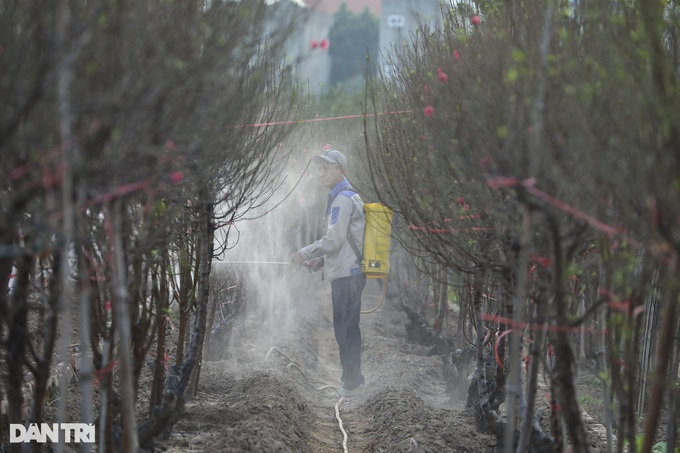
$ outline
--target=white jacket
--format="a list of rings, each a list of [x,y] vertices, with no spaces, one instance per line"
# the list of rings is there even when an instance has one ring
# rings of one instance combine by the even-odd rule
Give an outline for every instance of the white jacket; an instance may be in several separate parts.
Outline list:
[[[363,203],[359,195],[352,189],[347,180],[345,178],[331,190],[328,196],[325,223],[327,228],[324,237],[299,250],[305,261],[320,257],[324,257],[324,276],[331,281],[340,278],[361,273],[361,258],[357,256],[348,239],[348,233],[353,239],[359,254],[363,254],[363,240],[365,225],[365,217]]]

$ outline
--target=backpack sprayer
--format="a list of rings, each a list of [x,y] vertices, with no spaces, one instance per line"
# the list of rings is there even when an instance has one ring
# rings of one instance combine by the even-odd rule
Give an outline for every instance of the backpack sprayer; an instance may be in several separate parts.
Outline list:
[[[376,311],[382,304],[385,298],[387,290],[387,277],[389,273],[389,258],[391,231],[391,223],[393,214],[391,210],[385,206],[379,203],[371,203],[369,204],[364,204],[365,222],[363,256],[361,257],[361,269],[367,278],[379,278],[383,279],[383,291],[380,303],[373,309],[366,311],[361,311],[362,314],[367,314]]]
[[[379,203],[364,204],[365,219],[364,246],[362,264],[362,272],[366,274],[367,278],[386,278],[389,273],[389,258],[392,212],[390,209]]]

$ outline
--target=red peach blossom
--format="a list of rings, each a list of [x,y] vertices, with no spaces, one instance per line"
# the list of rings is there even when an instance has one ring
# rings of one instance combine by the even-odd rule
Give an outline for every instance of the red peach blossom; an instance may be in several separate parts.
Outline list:
[[[434,107],[430,106],[427,106],[423,108],[423,112],[424,116],[428,118],[433,116],[435,109],[434,111]]]
[[[323,39],[319,44],[320,48],[325,50],[326,49],[327,49],[329,45],[329,41],[327,39]]]
[[[176,184],[181,182],[183,179],[183,173],[180,171],[176,171],[172,173],[171,173],[170,177],[172,181],[172,182]]]
[[[453,55],[455,59],[460,60],[461,58],[461,54],[459,50],[455,49]]]
[[[479,16],[475,15],[474,14],[471,18],[471,23],[476,26],[480,24],[481,22],[481,20]]]

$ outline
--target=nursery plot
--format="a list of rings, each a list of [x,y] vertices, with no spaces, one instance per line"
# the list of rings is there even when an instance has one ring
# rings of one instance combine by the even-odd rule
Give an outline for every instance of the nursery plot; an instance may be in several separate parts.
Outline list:
[[[263,451],[330,452],[343,451],[343,435],[335,414],[335,407],[341,398],[335,390],[339,385],[340,368],[332,325],[329,288],[304,272],[292,274],[291,307],[277,306],[269,320],[267,311],[253,306],[234,333],[224,360],[204,362],[200,389],[197,397],[187,403],[185,416],[177,423],[171,437],[160,444],[168,452],[205,451]],[[396,300],[387,300],[374,314],[362,315],[363,363],[366,385],[360,393],[344,398],[338,407],[350,452],[409,451],[434,452],[493,452],[499,449],[494,436],[478,432],[472,415],[464,410],[467,389],[459,389],[451,399],[446,393],[440,358],[427,355],[429,348],[407,342],[405,332],[406,316]],[[364,293],[364,308],[373,308],[380,300],[380,289],[370,281]],[[284,319],[290,309],[292,322],[284,331],[278,331],[277,320]],[[594,436],[592,451],[602,451],[604,445]]]

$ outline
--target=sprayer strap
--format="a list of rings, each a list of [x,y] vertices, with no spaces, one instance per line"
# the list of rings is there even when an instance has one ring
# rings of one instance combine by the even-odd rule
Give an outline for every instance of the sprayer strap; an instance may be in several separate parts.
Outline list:
[[[347,239],[355,254],[361,263],[362,260],[363,262],[363,254],[359,252],[359,250],[356,243],[351,235],[349,231],[348,230]]]
[[[360,253],[359,249],[351,234],[348,229],[347,234],[347,239],[349,243],[355,254],[360,262],[363,261],[363,253]],[[328,205],[329,209],[335,199],[339,195],[343,192],[348,191],[353,193],[358,194],[358,192],[350,186],[349,186],[338,192],[329,202]]]

